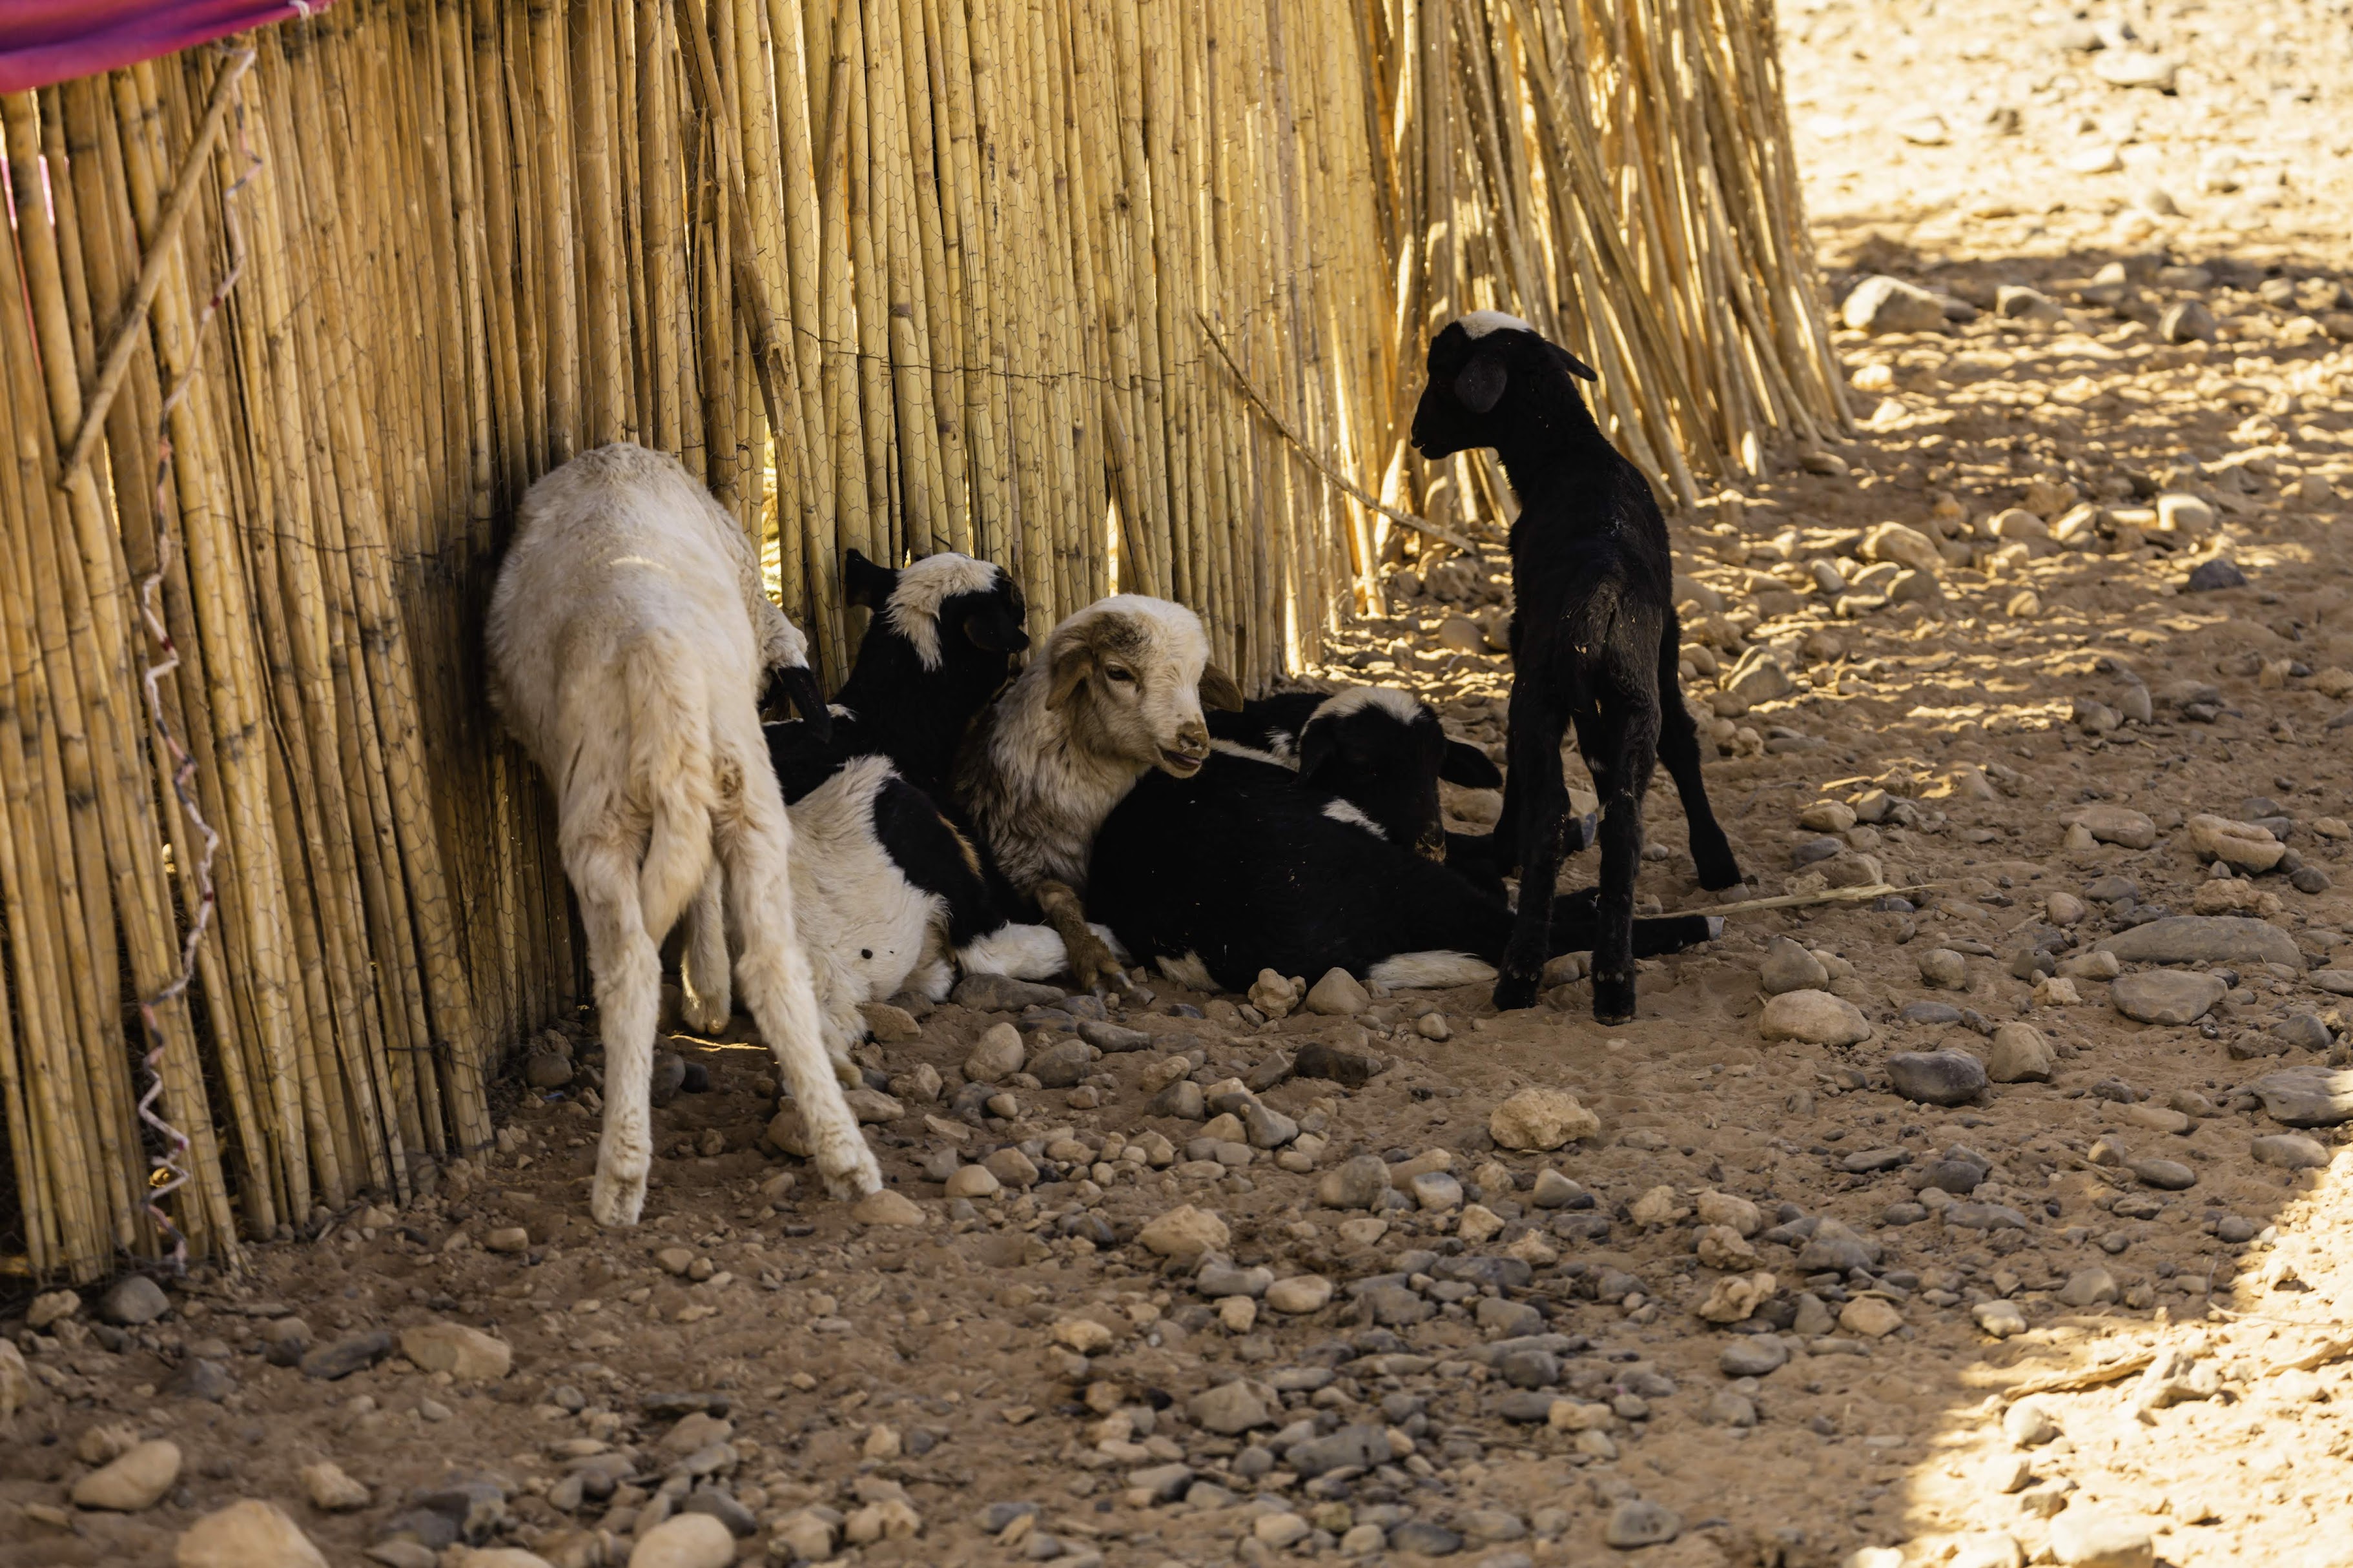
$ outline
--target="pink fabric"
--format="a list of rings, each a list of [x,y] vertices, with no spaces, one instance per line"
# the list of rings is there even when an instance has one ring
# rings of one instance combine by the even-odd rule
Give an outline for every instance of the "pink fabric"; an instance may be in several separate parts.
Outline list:
[[[99,72],[174,52],[230,34],[301,15],[305,7],[284,0],[0,0],[0,92],[17,91]],[[332,0],[308,0],[311,13],[324,10]]]

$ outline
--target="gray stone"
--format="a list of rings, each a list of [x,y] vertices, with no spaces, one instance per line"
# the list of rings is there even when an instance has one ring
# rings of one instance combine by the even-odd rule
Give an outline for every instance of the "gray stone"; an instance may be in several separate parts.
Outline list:
[[[219,1404],[238,1387],[237,1379],[221,1361],[193,1356],[158,1386],[158,1393],[164,1396],[201,1400]]]
[[[1538,1208],[1554,1209],[1565,1207],[1586,1192],[1581,1184],[1552,1169],[1546,1168],[1538,1173],[1531,1195],[1531,1202]]]
[[[2129,1161],[2128,1167],[2138,1180],[2150,1186],[2168,1191],[2186,1190],[2198,1181],[2196,1171],[2180,1162],[2159,1158],[2141,1158]]]
[[[708,1514],[726,1526],[732,1534],[739,1539],[746,1539],[758,1532],[758,1519],[753,1511],[725,1490],[707,1487],[697,1489],[681,1506],[681,1512]]]
[[[1932,947],[1921,952],[1916,961],[1919,973],[1924,983],[1933,987],[1957,990],[1965,989],[1967,984],[1966,959],[1961,953],[1947,948]]]
[[[393,1347],[393,1336],[386,1331],[375,1331],[354,1334],[309,1352],[301,1361],[301,1371],[307,1376],[326,1381],[334,1381],[374,1365],[389,1354]]]
[[[1841,316],[1849,328],[1872,333],[1936,331],[1944,327],[1946,318],[1942,301],[1929,290],[1885,275],[1873,275],[1861,280],[1841,304]]]
[[[1987,1069],[1972,1056],[1963,1052],[1947,1050],[1924,1053],[1903,1052],[1891,1054],[1883,1062],[1894,1091],[1908,1100],[1942,1106],[1956,1106],[1972,1101],[1987,1088]]]
[[[1274,1280],[1271,1270],[1263,1267],[1237,1268],[1227,1258],[1206,1256],[1195,1279],[1195,1289],[1203,1296],[1213,1300],[1234,1296],[1262,1297]]]
[[[1760,969],[1760,981],[1765,991],[1774,994],[1802,989],[1820,990],[1826,987],[1831,980],[1827,970],[1819,959],[1799,943],[1783,936],[1774,936],[1768,942],[1767,956]],[[1834,855],[1841,846],[1835,840],[1828,840]]]
[[[1672,1542],[1682,1532],[1683,1521],[1679,1514],[1661,1504],[1645,1500],[1630,1499],[1617,1502],[1605,1527],[1604,1539],[1608,1545],[1623,1550]]]
[[[1073,1088],[1083,1079],[1092,1068],[1094,1050],[1082,1040],[1064,1037],[1034,1053],[1029,1060],[1027,1070],[1037,1079],[1041,1087],[1051,1089]]]
[[[1292,1142],[1299,1135],[1299,1124],[1293,1119],[1261,1104],[1254,1104],[1244,1112],[1243,1119],[1248,1141],[1253,1147],[1263,1150],[1279,1149]]]
[[[2024,1448],[2042,1447],[2061,1436],[2061,1429],[2045,1408],[2032,1400],[2023,1400],[2010,1406],[2003,1415],[2002,1426],[2005,1435],[2015,1447]]]
[[[1191,1467],[1179,1461],[1132,1471],[1126,1476],[1130,1489],[1143,1491],[1153,1504],[1174,1503],[1184,1496],[1194,1481],[1195,1473]]]
[[[1732,1427],[1754,1427],[1757,1423],[1757,1413],[1754,1403],[1745,1395],[1728,1388],[1718,1391],[1710,1401],[1707,1415],[1711,1423]]]
[[[1146,1107],[1146,1114],[1187,1121],[1202,1121],[1208,1114],[1202,1087],[1187,1079],[1180,1079],[1167,1085]]]
[[[1768,1334],[1737,1337],[1725,1346],[1719,1357],[1719,1369],[1728,1377],[1763,1377],[1783,1366],[1788,1361],[1788,1351],[1778,1338]]]
[[[1389,1544],[1394,1551],[1425,1556],[1448,1556],[1459,1552],[1463,1544],[1463,1537],[1447,1527],[1430,1521],[1417,1520],[1399,1523],[1389,1531]]]
[[[2021,1020],[2000,1025],[1994,1032],[1985,1074],[1990,1081],[2001,1083],[2051,1080],[2056,1066],[2055,1053],[2039,1029]]]
[[[1796,1265],[1804,1273],[1835,1269],[1843,1272],[1856,1268],[1874,1268],[1879,1263],[1882,1248],[1857,1235],[1841,1222],[1824,1217],[1799,1251]]]
[[[1308,1011],[1324,1016],[1351,1016],[1363,1012],[1370,1004],[1370,997],[1364,985],[1345,969],[1335,967],[1327,971],[1310,989],[1303,1003]]]
[[[2110,999],[2117,1011],[2135,1020],[2155,1025],[2188,1025],[2202,1017],[2227,994],[2228,986],[2215,974],[2198,973],[2180,973],[2159,970],[2121,975],[2110,984]]]
[[[2290,933],[2263,921],[2239,916],[2175,916],[2143,923],[2096,943],[2096,950],[2113,952],[2123,962],[2170,964],[2201,962],[2281,963],[2301,971],[2305,967],[2301,952]]]
[[[1274,1425],[1268,1394],[1260,1386],[1240,1379],[1198,1393],[1187,1403],[1187,1415],[1193,1425],[1219,1436],[1233,1436],[1252,1429]]]
[[[1317,1185],[1318,1201],[1325,1207],[1346,1210],[1376,1208],[1382,1204],[1392,1185],[1388,1166],[1377,1155],[1364,1154],[1355,1156],[1323,1175]]]
[[[155,1280],[142,1275],[128,1275],[100,1296],[96,1313],[105,1322],[123,1326],[141,1326],[157,1321],[171,1310],[171,1301]]]
[[[1962,1022],[1963,1011],[1951,1004],[1937,1001],[1917,1000],[1905,1005],[1900,1009],[1899,1017],[1906,1023],[1939,1026]]]
[[[1080,1021],[1075,1027],[1080,1037],[1107,1055],[1132,1053],[1150,1048],[1153,1037],[1145,1032],[1102,1020],[1088,1019]]]
[[[2025,1215],[2017,1209],[2006,1205],[1986,1203],[1957,1203],[1945,1207],[1942,1215],[1946,1226],[1989,1231],[2006,1229],[2027,1229],[2028,1222]]]
[[[2255,1163],[2292,1171],[2325,1168],[2332,1157],[2326,1147],[2308,1136],[2296,1133],[2276,1133],[2257,1136],[2252,1141],[2251,1152]]]
[[[1050,1006],[1060,1002],[1063,994],[1058,988],[997,974],[974,973],[965,975],[953,989],[950,999],[958,1005],[980,1012],[1018,1012],[1028,1006]]]
[[[2248,579],[2235,563],[2217,555],[2200,563],[2189,574],[2185,586],[2189,592],[2204,592],[2242,587],[2248,585]]]
[[[1347,1087],[1360,1087],[1384,1069],[1382,1059],[1367,1051],[1316,1040],[1303,1046],[1293,1061],[1293,1071],[1296,1077],[1328,1080]]]
[[[2113,1275],[2104,1267],[2094,1265],[2074,1271],[2057,1293],[2057,1299],[2065,1305],[2080,1309],[2105,1302],[2114,1302],[2118,1297],[2118,1288]]]
[[[2338,1125],[2353,1120],[2353,1070],[2334,1069],[2314,1065],[2284,1069],[2265,1076],[2248,1087],[2263,1100],[2267,1113],[2275,1121],[2290,1127],[2313,1127]]]
[[[1367,1468],[1388,1461],[1391,1457],[1385,1428],[1374,1424],[1350,1424],[1328,1435],[1293,1445],[1284,1453],[1285,1463],[1295,1473],[1307,1479],[1341,1468]]]

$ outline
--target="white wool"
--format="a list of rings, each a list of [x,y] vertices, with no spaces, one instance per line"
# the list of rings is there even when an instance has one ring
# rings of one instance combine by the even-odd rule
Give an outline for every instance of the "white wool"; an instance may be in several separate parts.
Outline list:
[[[1172,982],[1198,991],[1214,992],[1220,988],[1198,952],[1189,951],[1180,958],[1161,957],[1156,963],[1164,975]]]
[[[1153,763],[1094,753],[1074,744],[1070,710],[1047,706],[1053,678],[1051,653],[1069,630],[1104,617],[1119,616],[1144,633],[1140,662],[1155,668],[1155,682],[1174,714],[1199,722],[1198,683],[1208,660],[1208,640],[1198,616],[1183,605],[1141,595],[1123,595],[1104,598],[1066,618],[1047,639],[1047,656],[1033,658],[985,718],[958,774],[958,793],[1007,878],[1024,891],[1052,879],[1082,889],[1092,845],[1103,822]]]
[[[1456,320],[1474,341],[1497,331],[1514,330],[1533,332],[1536,330],[1526,321],[1501,311],[1482,310],[1467,312]]]
[[[1382,828],[1355,805],[1347,800],[1335,798],[1324,805],[1323,815],[1327,818],[1361,828],[1377,837],[1386,840],[1386,835]]]
[[[982,935],[955,954],[958,963],[967,973],[998,974],[1018,979],[1043,980],[1058,974],[1066,967],[1067,954],[1061,937],[1050,927],[1031,924],[1009,924]]]
[[[1295,755],[1285,755],[1271,751],[1256,749],[1237,742],[1219,739],[1211,742],[1211,751],[1238,758],[1295,771],[1296,765]]]
[[[965,594],[992,591],[1002,575],[999,566],[959,553],[944,552],[924,557],[900,570],[883,613],[889,626],[913,647],[923,669],[936,670],[942,662],[937,615],[947,599]]]
[[[1417,721],[1426,710],[1425,705],[1409,692],[1391,687],[1370,686],[1353,688],[1335,694],[1317,706],[1307,721],[1343,718],[1368,708],[1383,710],[1403,723],[1409,725]]]
[[[559,847],[586,932],[607,1062],[606,1108],[590,1206],[600,1224],[634,1225],[642,1207],[652,1150],[648,1088],[659,998],[659,942],[690,907],[696,925],[686,944],[695,1023],[724,1023],[730,978],[723,943],[709,931],[731,916],[744,947],[733,974],[809,1126],[818,1166],[837,1196],[878,1191],[881,1175],[822,1051],[809,972],[797,930],[790,876],[792,837],[755,708],[768,668],[806,663],[806,641],[762,592],[757,562],[741,528],[670,457],[623,443],[583,453],[531,487],[491,599],[487,629],[494,704],[556,793]]]
[[[1488,963],[1462,952],[1433,950],[1392,955],[1369,968],[1368,978],[1392,989],[1439,988],[1491,982],[1497,973]]]

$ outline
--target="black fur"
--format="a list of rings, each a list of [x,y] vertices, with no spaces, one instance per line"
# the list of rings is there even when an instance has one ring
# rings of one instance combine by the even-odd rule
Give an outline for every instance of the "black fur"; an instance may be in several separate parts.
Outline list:
[[[1335,965],[1359,974],[1398,953],[1436,950],[1464,952],[1495,964],[1514,935],[1512,910],[1438,862],[1324,815],[1335,797],[1279,765],[1215,752],[1200,773],[1187,780],[1149,773],[1108,818],[1094,845],[1088,882],[1089,914],[1110,926],[1140,962],[1197,953],[1221,986],[1243,991],[1262,969],[1313,977]],[[1709,920],[1696,916],[1637,922],[1630,935],[1643,954],[1675,951],[1712,935]],[[1595,933],[1590,903],[1573,897],[1556,905],[1545,938],[1546,957],[1592,946]]]
[[[1498,872],[1519,869],[1523,892],[1517,927],[1502,962],[1493,1000],[1500,1009],[1530,1005],[1550,941],[1545,900],[1529,892],[1553,888],[1566,844],[1569,808],[1558,751],[1570,725],[1602,801],[1594,970],[1595,1017],[1622,1023],[1635,1009],[1632,895],[1642,844],[1641,806],[1654,765],[1664,761],[1682,797],[1701,884],[1710,889],[1737,884],[1742,874],[1704,795],[1695,728],[1678,690],[1679,627],[1672,601],[1672,557],[1663,519],[1644,476],[1603,437],[1573,383],[1591,371],[1534,331],[1502,328],[1473,338],[1458,321],[1433,339],[1412,433],[1416,449],[1431,460],[1477,447],[1496,449],[1522,503],[1511,537],[1515,610],[1510,640],[1514,657],[1504,810],[1494,838]]]
[[[1444,833],[1437,783],[1441,779],[1468,788],[1496,788],[1504,775],[1479,747],[1447,736],[1435,712],[1420,702],[1409,724],[1384,707],[1367,705],[1344,710],[1334,694],[1283,693],[1245,703],[1239,712],[1210,715],[1212,737],[1265,752],[1293,767],[1302,779],[1345,801],[1365,815],[1390,842],[1415,848],[1429,858],[1451,860],[1457,842],[1471,842],[1467,836]]]

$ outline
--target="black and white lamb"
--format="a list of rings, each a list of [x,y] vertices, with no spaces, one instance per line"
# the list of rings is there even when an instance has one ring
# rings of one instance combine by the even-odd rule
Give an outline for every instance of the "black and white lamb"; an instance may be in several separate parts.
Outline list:
[[[747,1003],[804,1117],[828,1191],[845,1197],[879,1191],[881,1174],[828,1059],[793,900],[794,837],[760,728],[756,702],[770,670],[807,668],[806,641],[763,593],[755,558],[742,530],[671,457],[623,443],[587,451],[537,481],[527,493],[490,605],[488,635],[492,700],[558,797],[558,843],[586,930],[606,1058],[605,1110],[590,1207],[601,1225],[633,1225],[641,1211],[652,1152],[649,1090],[660,986],[659,943],[691,902],[709,908],[712,928],[722,899],[743,945],[737,971]],[[709,942],[689,942],[690,999],[708,1019]],[[717,984],[727,977],[723,940]]]
[[[1436,711],[1405,690],[1365,686],[1328,695],[1313,692],[1282,693],[1247,701],[1238,712],[1214,712],[1208,720],[1215,750],[1284,766],[1335,796],[1327,811],[1430,858],[1451,860],[1458,842],[1467,837],[1445,832],[1437,785],[1440,779],[1470,789],[1500,787],[1504,775],[1480,747],[1447,736]]]
[[[1664,521],[1646,479],[1603,437],[1575,384],[1596,377],[1590,368],[1514,316],[1478,310],[1451,322],[1432,341],[1411,437],[1419,452],[1433,460],[1472,447],[1494,447],[1522,502],[1510,539],[1515,603],[1504,809],[1494,837],[1498,871],[1520,870],[1523,893],[1513,939],[1502,956],[1493,1000],[1500,1009],[1530,1005],[1551,941],[1548,900],[1531,892],[1552,889],[1566,846],[1570,812],[1559,752],[1571,725],[1600,800],[1600,864],[1594,951],[1594,1014],[1606,1024],[1632,1017],[1636,994],[1632,932],[1634,885],[1642,847],[1641,807],[1654,766],[1663,761],[1680,793],[1701,886],[1714,889],[1739,883],[1742,874],[1705,796],[1695,726],[1678,690],[1679,626],[1672,598],[1672,555]]]
[[[851,601],[873,609],[851,674],[835,698],[830,738],[818,739],[801,722],[770,723],[766,735],[797,836],[793,877],[829,1050],[840,1064],[865,1029],[857,1006],[912,988],[936,1001],[945,996],[958,969],[1039,980],[1060,973],[1067,960],[1062,939],[1050,927],[1010,920],[1019,901],[944,801],[949,765],[972,721],[1006,680],[1013,656],[1029,647],[1019,585],[997,565],[953,552],[935,553],[892,571],[851,552],[843,578]]]
[[[1332,809],[1345,799],[1279,763],[1235,751],[1219,751],[1193,776],[1147,775],[1120,802],[1096,837],[1087,885],[1089,908],[1137,959],[1155,963],[1171,979],[1203,989],[1244,990],[1262,970],[1313,976],[1335,966],[1395,987],[1454,985],[1491,981],[1514,933],[1514,915],[1503,898],[1381,829],[1361,811]],[[1720,917],[1692,916],[1637,921],[1630,938],[1641,956],[1675,951],[1721,933]],[[1577,895],[1550,907],[1546,958],[1594,946],[1596,925],[1591,897]],[[1393,723],[1366,731],[1400,742],[1389,759],[1370,759],[1367,771],[1394,778],[1419,772],[1433,810],[1437,794],[1433,758],[1415,756],[1409,728]]]
[[[1195,613],[1169,601],[1122,594],[1071,614],[1050,632],[1044,651],[980,717],[955,766],[955,805],[979,831],[985,848],[1025,905],[1034,905],[1063,941],[1073,976],[1089,990],[1126,984],[1118,956],[1088,922],[1083,896],[1094,834],[1139,779],[1157,770],[1177,779],[1194,775],[1212,753],[1204,708],[1240,709],[1240,694],[1230,677],[1208,660],[1208,639]]]

